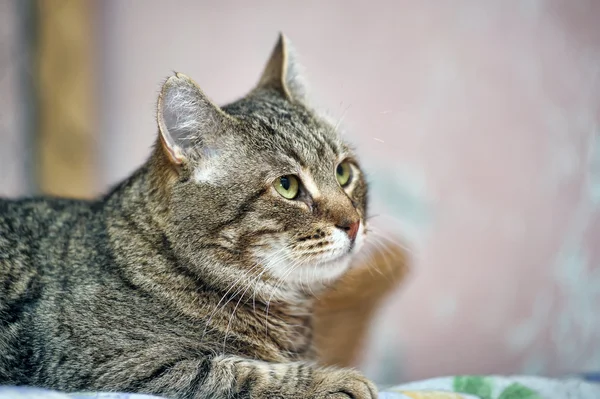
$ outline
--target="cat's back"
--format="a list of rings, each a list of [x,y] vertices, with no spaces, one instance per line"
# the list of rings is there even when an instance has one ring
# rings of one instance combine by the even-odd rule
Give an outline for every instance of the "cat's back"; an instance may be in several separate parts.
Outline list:
[[[89,230],[88,226],[93,219],[94,209],[93,203],[88,201],[38,197],[40,198],[12,199],[0,198],[0,280],[4,283],[0,288],[0,297],[10,297],[10,291],[14,290],[27,280],[27,276],[42,275],[46,272],[51,273],[53,268],[60,263],[61,257],[65,256],[74,233],[83,230]]]
[[[12,199],[0,198],[0,259],[5,259],[12,249],[17,250],[13,245],[21,246],[25,244],[31,244],[42,241],[51,240],[58,237],[48,235],[65,232],[75,224],[84,222],[92,212],[92,203],[87,201],[55,198],[38,197],[34,198]]]

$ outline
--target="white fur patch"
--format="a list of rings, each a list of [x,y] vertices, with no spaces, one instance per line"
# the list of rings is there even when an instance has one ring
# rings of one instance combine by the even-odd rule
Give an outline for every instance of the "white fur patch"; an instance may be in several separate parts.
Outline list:
[[[333,242],[333,247],[336,251],[339,250],[347,250],[350,244],[350,240],[347,233],[338,228],[333,228],[329,236],[331,241]]]
[[[218,174],[218,169],[205,165],[204,166],[196,167],[193,174],[193,180],[197,183],[213,183],[217,180]]]
[[[217,184],[223,176],[223,168],[220,164],[219,157],[220,152],[217,150],[209,148],[204,148],[200,151],[202,153],[200,162],[195,167],[193,175],[193,179],[196,183],[213,184]]]

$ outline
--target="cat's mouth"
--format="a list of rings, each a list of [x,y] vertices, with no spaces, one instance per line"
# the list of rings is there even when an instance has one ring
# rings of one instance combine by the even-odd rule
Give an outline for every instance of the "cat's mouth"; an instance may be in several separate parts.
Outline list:
[[[301,260],[302,263],[310,265],[325,265],[332,262],[337,262],[351,256],[358,251],[365,237],[357,237],[353,239],[349,239],[345,233],[333,233],[330,237],[323,241],[309,246],[298,248],[297,258]]]
[[[321,264],[325,264],[342,260],[346,257],[350,257],[358,252],[363,245],[366,237],[365,229],[363,223],[361,222],[352,238],[344,232],[333,231],[332,238],[331,248],[329,248],[325,257]]]
[[[366,238],[366,233],[362,223],[354,239],[350,239],[345,233],[338,234],[334,233],[325,246],[319,252],[309,251],[299,255],[305,265],[309,267],[316,267],[319,269],[325,269],[332,266],[336,268],[342,263],[347,264],[351,259],[362,247]]]

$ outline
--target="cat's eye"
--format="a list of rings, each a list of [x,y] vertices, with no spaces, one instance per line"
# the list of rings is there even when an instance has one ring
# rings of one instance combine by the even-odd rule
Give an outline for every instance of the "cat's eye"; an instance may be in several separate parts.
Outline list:
[[[336,169],[336,177],[340,185],[343,187],[349,184],[351,180],[352,176],[352,170],[349,162],[345,161],[339,164]]]
[[[274,187],[278,193],[287,199],[291,200],[296,198],[298,194],[299,190],[299,182],[296,176],[290,175],[286,175],[288,176],[283,176],[277,179],[274,183]]]

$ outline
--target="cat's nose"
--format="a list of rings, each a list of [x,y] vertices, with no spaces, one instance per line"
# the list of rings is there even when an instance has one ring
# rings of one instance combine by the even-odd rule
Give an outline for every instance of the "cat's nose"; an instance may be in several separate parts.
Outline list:
[[[360,221],[359,219],[355,220],[348,219],[344,219],[336,225],[336,227],[342,230],[346,231],[351,241],[355,241],[360,225]]]

